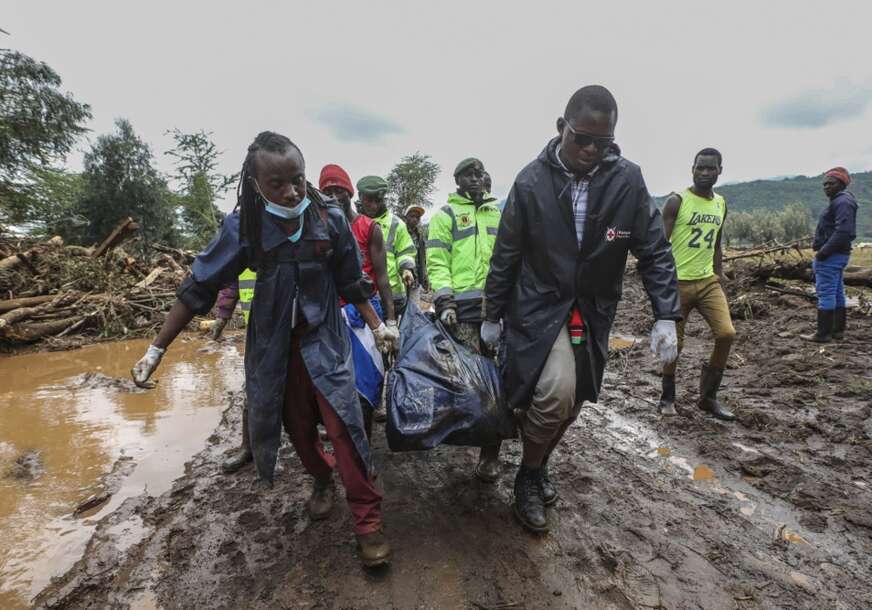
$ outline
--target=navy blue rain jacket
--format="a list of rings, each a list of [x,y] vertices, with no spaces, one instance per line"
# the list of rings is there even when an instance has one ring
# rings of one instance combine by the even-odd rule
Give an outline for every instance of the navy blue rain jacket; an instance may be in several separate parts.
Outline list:
[[[192,273],[179,288],[176,296],[197,314],[204,315],[210,310],[221,287],[233,280],[247,267],[257,271],[255,293],[248,322],[245,359],[246,389],[249,413],[249,434],[258,474],[272,482],[282,427],[282,417],[292,334],[291,315],[294,295],[299,294],[298,322],[308,323],[308,331],[301,339],[302,358],[314,385],[344,423],[367,470],[371,469],[370,453],[356,390],[348,329],[340,314],[339,296],[352,303],[362,303],[372,293],[372,284],[362,275],[359,251],[344,214],[336,205],[313,202],[304,214],[304,227],[301,239],[295,244],[287,240],[287,232],[264,210],[262,218],[263,258],[258,258],[248,243],[240,240],[238,211],[230,214],[225,220],[218,235],[193,263]]]
[[[823,260],[835,253],[849,254],[851,250],[851,243],[856,237],[856,219],[858,204],[853,194],[844,190],[834,196],[821,214],[814,236],[813,248],[818,254],[818,259]]]

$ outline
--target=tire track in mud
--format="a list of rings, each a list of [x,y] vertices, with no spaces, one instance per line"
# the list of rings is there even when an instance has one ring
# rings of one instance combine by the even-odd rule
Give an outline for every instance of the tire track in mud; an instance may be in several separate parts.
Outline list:
[[[102,522],[82,561],[35,600],[42,607],[80,608],[145,604],[159,607],[350,608],[863,608],[872,606],[872,530],[870,393],[865,393],[872,325],[868,319],[852,319],[851,342],[821,349],[800,343],[795,334],[811,325],[813,310],[773,310],[768,319],[735,322],[739,333],[722,395],[740,417],[734,425],[714,421],[695,411],[697,366],[710,347],[705,326],[692,321],[678,375],[678,418],[662,419],[654,411],[659,384],[644,342],[613,355],[601,404],[586,406],[550,465],[561,497],[550,513],[551,534],[531,537],[514,522],[509,506],[513,476],[521,455],[517,441],[504,443],[502,477],[494,487],[479,483],[471,476],[477,450],[445,447],[421,454],[391,454],[381,438],[374,444],[379,480],[385,491],[385,524],[394,548],[394,565],[384,573],[369,574],[358,567],[347,509],[338,494],[336,511],[326,522],[309,523],[303,506],[311,487],[289,445],[282,448],[274,489],[262,489],[250,467],[231,477],[219,473],[221,454],[235,443],[240,424],[238,409],[230,408],[207,448],[191,461],[187,473],[161,498],[135,497]],[[640,286],[630,278],[615,330],[640,335],[651,323]],[[120,523],[139,518],[147,534],[124,551],[116,535]]]

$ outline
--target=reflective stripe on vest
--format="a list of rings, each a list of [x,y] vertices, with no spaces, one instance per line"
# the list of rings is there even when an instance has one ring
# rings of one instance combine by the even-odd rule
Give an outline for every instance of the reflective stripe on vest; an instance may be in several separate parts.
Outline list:
[[[244,319],[246,324],[248,323],[251,306],[254,296],[257,274],[250,269],[246,269],[238,276],[238,287],[239,299]]]
[[[386,250],[393,253],[393,247],[399,222],[397,218],[393,216],[386,243]],[[397,253],[396,256],[400,256]]]

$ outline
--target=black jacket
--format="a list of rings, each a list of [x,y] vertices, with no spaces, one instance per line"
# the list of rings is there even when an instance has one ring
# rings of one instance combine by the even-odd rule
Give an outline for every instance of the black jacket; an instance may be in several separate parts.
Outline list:
[[[851,243],[856,237],[856,218],[858,205],[852,193],[843,190],[834,196],[821,214],[814,236],[813,249],[818,252],[818,256],[822,260],[835,253],[849,254],[851,250]]]
[[[608,339],[621,291],[628,251],[634,254],[657,319],[681,320],[675,265],[659,212],[646,188],[639,166],[621,157],[617,148],[608,154],[591,180],[581,249],[576,238],[569,179],[556,157],[557,139],[551,140],[538,158],[523,169],[515,180],[501,219],[486,285],[486,320],[504,320],[506,353],[503,363],[504,386],[511,408],[527,408],[549,352],[560,332],[565,332],[573,304],[577,301],[587,328],[587,340],[583,349],[576,349],[577,402],[597,400],[608,355]]]

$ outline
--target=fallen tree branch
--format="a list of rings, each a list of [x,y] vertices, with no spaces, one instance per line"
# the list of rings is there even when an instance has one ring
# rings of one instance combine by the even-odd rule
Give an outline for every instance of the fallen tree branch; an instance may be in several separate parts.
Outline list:
[[[731,256],[724,257],[723,260],[725,262],[747,258],[761,256],[777,252],[798,248],[811,238],[806,237],[784,244],[776,244],[775,246],[764,249]]]
[[[30,307],[54,300],[59,295],[40,295],[42,296],[27,297],[5,300],[0,300],[0,313],[9,311],[23,307]]]
[[[806,298],[816,302],[818,296],[796,289],[784,288],[780,286],[776,285],[772,283],[767,283],[764,287],[769,290],[771,290],[783,294],[797,296]]]
[[[30,264],[30,258],[47,249],[63,246],[63,239],[59,236],[55,236],[46,242],[37,245],[24,252],[14,254],[0,260],[0,270],[9,269],[14,267],[22,263]]]

